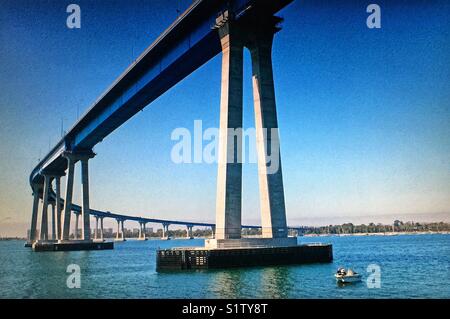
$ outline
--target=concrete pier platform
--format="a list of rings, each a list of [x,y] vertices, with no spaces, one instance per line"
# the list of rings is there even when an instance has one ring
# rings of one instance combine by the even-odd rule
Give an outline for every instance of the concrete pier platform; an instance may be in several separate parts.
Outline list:
[[[104,242],[84,241],[80,241],[46,242],[48,241],[41,242],[37,242],[33,243],[32,247],[33,251],[39,252],[46,251],[70,251],[93,250],[99,250],[114,249],[114,242]]]
[[[178,248],[158,250],[156,263],[157,265],[156,271],[175,270],[204,269],[240,267],[259,266],[266,266],[294,264],[317,263],[327,263],[332,261],[333,257],[331,244],[306,244],[302,245],[279,247],[262,247],[240,248],[220,248],[216,249],[200,248]]]

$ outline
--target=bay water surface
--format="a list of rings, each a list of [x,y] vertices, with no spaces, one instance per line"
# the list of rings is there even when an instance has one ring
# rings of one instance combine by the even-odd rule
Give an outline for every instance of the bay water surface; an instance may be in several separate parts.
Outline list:
[[[333,244],[334,259],[332,263],[301,265],[173,272],[158,273],[155,269],[156,249],[186,246],[203,246],[203,239],[162,241],[158,240],[139,241],[131,240],[115,244],[114,250],[66,252],[32,252],[30,248],[23,248],[24,241],[0,241],[0,298],[450,298],[450,235],[442,234],[424,235],[317,237],[298,237],[299,243],[324,242]],[[364,276],[362,282],[344,286],[338,285],[333,276],[337,267],[350,267]],[[81,273],[81,288],[71,288],[66,285],[69,274],[66,268],[72,264],[79,265]],[[373,277],[366,269],[371,265],[380,266],[380,288],[369,288],[366,280]]]

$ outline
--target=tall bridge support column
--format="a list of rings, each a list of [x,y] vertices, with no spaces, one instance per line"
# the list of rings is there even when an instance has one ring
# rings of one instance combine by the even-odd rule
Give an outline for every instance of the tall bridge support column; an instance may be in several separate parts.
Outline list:
[[[62,236],[62,228],[61,207],[61,178],[60,176],[56,176],[54,177],[55,181],[55,192],[56,200],[55,198],[56,210],[56,228],[57,228],[56,232],[56,236],[58,240],[60,240]]]
[[[89,193],[89,185],[88,164],[88,160],[94,156],[92,154],[88,154],[80,157],[81,165],[81,171],[82,193],[82,239],[86,241],[90,240],[91,235],[90,226],[90,216]]]
[[[64,155],[68,162],[68,167],[67,172],[65,193],[64,207],[64,211],[62,217],[62,233],[61,240],[66,241],[70,239],[70,231],[71,211],[73,191],[74,175],[75,162],[76,162],[75,158],[69,153],[67,153]]]
[[[117,220],[117,226],[116,241],[125,241],[124,223],[124,220],[119,219],[115,219]]]
[[[251,23],[248,34],[248,39],[246,45],[250,50],[252,62],[252,76],[256,131],[256,142],[257,148],[261,214],[262,220],[262,236],[266,238],[287,238],[287,229],[283,183],[276,107],[272,63],[272,46],[274,35],[279,29],[276,25],[281,19],[274,17],[268,17]]]
[[[124,220],[121,220],[121,234],[122,240],[126,241],[125,240],[125,233],[124,224]]]
[[[38,217],[39,199],[39,192],[37,186],[33,186],[33,198],[32,215],[30,228],[29,239],[29,245],[37,239],[37,233],[36,233]]]
[[[104,238],[104,230],[103,221],[104,217],[100,217],[100,238],[103,242]]]
[[[70,220],[71,216],[70,214],[72,203],[74,176],[75,165],[77,161],[81,161],[81,172],[82,194],[82,209],[81,213],[82,217],[82,232],[81,236],[84,241],[89,241],[91,236],[90,231],[90,220],[89,197],[89,187],[88,164],[88,160],[96,155],[91,151],[84,151],[82,152],[65,152],[64,155],[68,162],[67,178],[66,183],[66,196],[64,204],[63,227],[62,240],[69,240],[70,230]]]
[[[187,228],[187,238],[189,239],[193,239],[193,227],[192,225],[188,225]]]
[[[120,238],[120,221],[119,219],[115,220],[117,221],[117,227],[116,236],[116,240],[119,240]]]
[[[97,240],[98,238],[98,223],[99,217],[97,216],[95,216],[95,224],[94,235],[94,239]]]
[[[144,240],[148,239],[146,237],[146,231],[145,224],[144,222],[140,222],[139,225],[140,225],[139,232],[139,240]]]
[[[49,175],[44,175],[44,184],[43,195],[42,214],[41,218],[40,235],[40,239],[41,241],[45,241],[49,239],[48,234],[48,206],[49,192],[50,184],[51,180]]]
[[[53,203],[51,204],[52,212],[52,240],[56,240],[57,239],[56,228],[56,216],[55,207],[55,203]]]
[[[226,11],[222,16],[217,19],[216,23],[221,41],[222,51],[222,68],[219,135],[217,190],[216,201],[216,239],[227,239],[240,238],[241,216],[242,174],[242,133],[243,111],[243,42],[240,35],[240,31]]]
[[[162,226],[163,226],[162,233],[162,238],[164,239],[168,237],[169,224],[165,223],[163,223]]]
[[[81,215],[77,212],[75,212],[75,217],[74,234],[74,239],[79,239],[79,215]]]

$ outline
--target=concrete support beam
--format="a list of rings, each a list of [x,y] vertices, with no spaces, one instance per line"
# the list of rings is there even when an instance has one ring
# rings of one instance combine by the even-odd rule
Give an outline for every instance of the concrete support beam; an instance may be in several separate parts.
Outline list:
[[[82,194],[82,240],[90,240],[90,220],[89,197],[89,186],[88,163],[89,159],[95,156],[94,152],[88,152],[83,152],[77,153],[69,152],[65,152],[64,155],[68,162],[67,178],[66,183],[66,196],[64,204],[64,211],[62,225],[63,223],[62,240],[69,240],[70,228],[70,224],[73,189],[74,176],[75,164],[77,161],[81,161],[81,172]]]
[[[186,225],[187,227],[187,236],[185,236],[189,239],[192,239],[193,237],[193,226],[191,225]]]
[[[75,217],[74,234],[74,239],[79,239],[79,215],[81,215],[77,212],[75,212]]]
[[[89,185],[88,164],[88,160],[91,156],[86,156],[81,158],[81,171],[82,193],[82,239],[86,241],[90,240],[91,233],[90,226],[90,218],[89,195]]]
[[[99,217],[97,216],[95,216],[95,224],[94,235],[94,239],[98,239],[98,223]]]
[[[33,199],[32,214],[30,230],[29,237],[29,242],[31,243],[37,239],[37,235],[36,231],[37,227],[38,211],[39,205],[39,193],[37,187],[33,187]]]
[[[104,238],[104,230],[103,221],[103,217],[101,217],[100,220],[100,238],[103,242]]]
[[[119,219],[115,220],[117,221],[117,227],[116,236],[116,240],[119,240],[120,238],[120,221]]]
[[[168,237],[168,233],[169,227],[170,224],[163,223],[162,226],[163,224],[163,229],[162,238],[166,238]]]
[[[119,219],[115,219],[117,220],[117,226],[116,241],[125,241],[126,239],[125,240],[124,224],[124,220]]]
[[[65,188],[66,193],[64,203],[64,209],[62,223],[62,235],[61,240],[70,240],[70,229],[71,211],[73,191],[74,175],[75,159],[67,153],[66,158],[68,162],[68,165],[66,181],[66,190]]]
[[[243,43],[240,35],[240,31],[226,12],[216,23],[221,40],[222,52],[222,68],[220,114],[219,144],[218,151],[218,170],[216,204],[216,237],[221,239],[240,238],[242,181],[242,132],[243,110]]]
[[[49,239],[48,234],[48,208],[49,192],[51,179],[49,175],[44,175],[44,184],[43,197],[42,214],[41,219],[40,236],[40,240],[45,241]]]
[[[140,226],[139,229],[139,239],[142,240],[146,240],[146,230],[145,225],[147,225],[143,222],[140,222],[139,225]]]
[[[52,212],[52,240],[57,240],[56,228],[56,219],[55,204],[51,204]]]
[[[283,238],[287,237],[287,229],[283,183],[276,107],[274,86],[272,64],[272,45],[274,34],[278,29],[267,20],[260,25],[253,25],[253,29],[248,32],[248,40],[246,44],[250,51],[252,62],[252,76],[256,131],[256,138],[258,161],[258,170],[260,194],[260,200],[262,224],[262,235],[266,238]],[[277,20],[273,16],[272,19]]]
[[[125,240],[124,224],[124,220],[118,219],[116,219],[117,223],[117,229],[116,236],[115,240],[118,241],[125,241],[126,239]]]
[[[55,186],[56,206],[56,236],[58,240],[60,240],[62,236],[62,230],[61,201],[61,177],[59,176],[55,176],[54,181],[55,179]]]

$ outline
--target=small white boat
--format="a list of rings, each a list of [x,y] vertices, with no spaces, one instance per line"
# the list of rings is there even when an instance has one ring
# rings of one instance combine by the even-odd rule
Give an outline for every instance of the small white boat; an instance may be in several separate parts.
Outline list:
[[[336,273],[335,276],[336,280],[340,283],[351,283],[361,281],[361,276],[359,273],[355,272],[351,269],[345,270],[345,268],[339,268]]]

